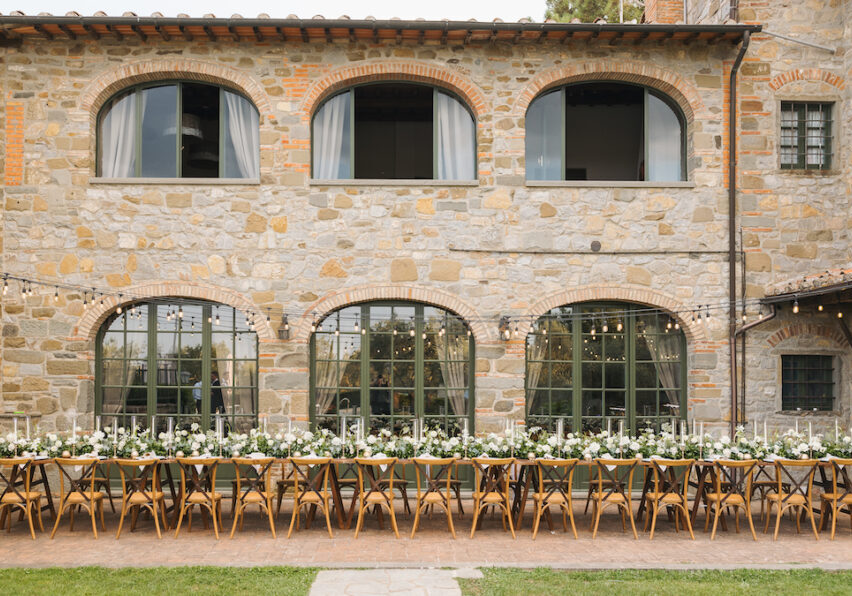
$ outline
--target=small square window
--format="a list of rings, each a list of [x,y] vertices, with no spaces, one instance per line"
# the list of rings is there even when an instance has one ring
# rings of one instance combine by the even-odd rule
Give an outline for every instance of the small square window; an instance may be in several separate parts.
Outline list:
[[[781,359],[782,367],[782,410],[812,410],[829,411],[833,409],[834,377],[833,379],[834,357],[829,355],[782,355]]]
[[[832,113],[833,103],[795,102],[781,102],[781,111],[780,165],[782,169],[819,170],[827,170],[831,168],[832,146]]]

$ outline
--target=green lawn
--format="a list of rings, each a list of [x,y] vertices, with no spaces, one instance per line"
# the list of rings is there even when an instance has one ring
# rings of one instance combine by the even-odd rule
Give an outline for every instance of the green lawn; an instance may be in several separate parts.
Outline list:
[[[5,596],[43,594],[76,596],[114,594],[171,594],[238,595],[285,594],[289,596],[306,595],[317,573],[317,569],[286,567],[261,567],[251,568],[219,567],[174,567],[109,569],[100,567],[80,567],[76,568],[16,569],[0,569],[0,593]]]
[[[557,596],[587,594],[597,596],[612,594],[685,596],[712,594],[761,595],[818,593],[822,596],[830,594],[849,594],[852,589],[852,572],[835,572],[815,570],[767,571],[759,570],[709,571],[684,571],[634,570],[587,572],[561,571],[543,568],[528,570],[500,568],[483,569],[484,578],[480,580],[459,580],[464,594],[468,596],[502,596],[514,595]]]

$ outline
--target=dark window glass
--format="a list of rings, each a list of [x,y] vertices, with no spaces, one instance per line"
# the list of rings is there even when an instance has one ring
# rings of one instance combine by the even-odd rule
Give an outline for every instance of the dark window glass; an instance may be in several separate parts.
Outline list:
[[[832,410],[833,406],[834,378],[833,380],[834,357],[829,355],[782,355],[781,359],[782,369],[782,410]]]
[[[830,169],[832,154],[832,103],[788,102],[781,102],[781,128],[780,159],[781,169]]]

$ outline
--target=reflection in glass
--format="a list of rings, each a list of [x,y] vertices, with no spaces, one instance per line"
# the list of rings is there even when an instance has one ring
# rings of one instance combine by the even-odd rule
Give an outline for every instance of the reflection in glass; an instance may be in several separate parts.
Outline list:
[[[142,122],[141,161],[141,176],[146,177],[177,177],[177,85],[168,85],[143,89],[141,95],[143,110]]]
[[[563,128],[563,94],[559,91],[555,91],[536,98],[530,105],[525,118],[526,138],[526,176],[528,180],[562,180],[562,145],[564,132]]]

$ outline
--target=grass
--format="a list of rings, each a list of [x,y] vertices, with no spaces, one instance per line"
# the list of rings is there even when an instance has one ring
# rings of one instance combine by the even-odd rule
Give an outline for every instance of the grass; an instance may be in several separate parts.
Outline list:
[[[537,596],[614,594],[683,596],[711,594],[762,595],[818,593],[822,596],[833,594],[849,594],[852,584],[852,572],[836,572],[817,570],[777,570],[690,571],[628,570],[587,572],[554,570],[545,568],[527,570],[506,568],[483,568],[484,578],[479,580],[459,579],[463,593],[467,596],[533,594]]]
[[[231,595],[286,594],[290,596],[307,595],[318,569],[287,567],[260,567],[248,568],[226,567],[198,567],[117,568],[94,567],[23,569],[0,569],[0,594],[7,596],[42,594],[78,596],[112,594],[178,594]]]

